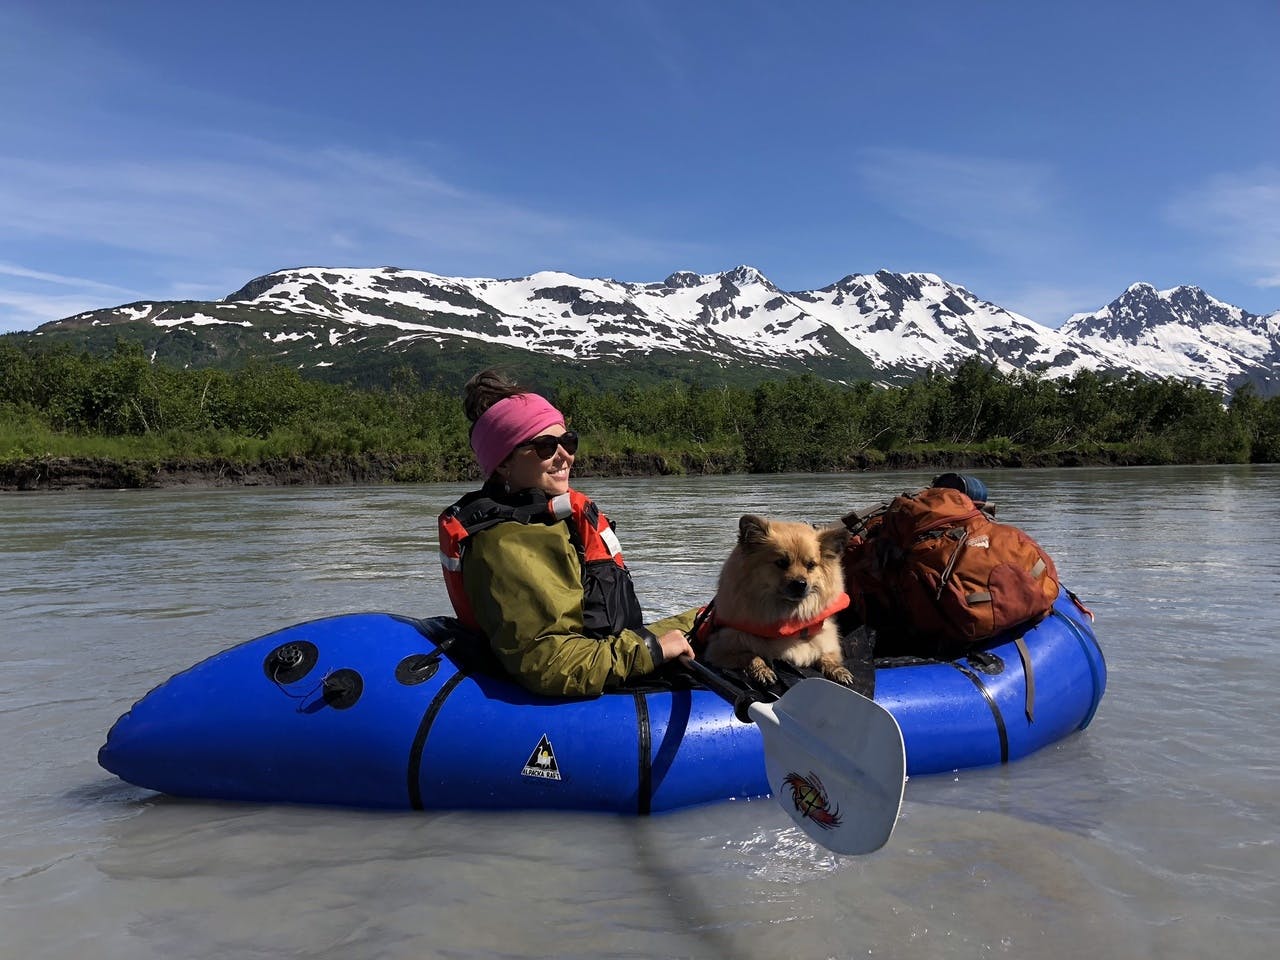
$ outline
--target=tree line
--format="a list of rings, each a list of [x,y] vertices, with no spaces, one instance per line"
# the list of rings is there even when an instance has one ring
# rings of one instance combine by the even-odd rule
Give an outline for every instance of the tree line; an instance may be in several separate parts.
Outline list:
[[[570,383],[532,384],[560,407],[583,438],[579,472],[821,472],[900,464],[961,463],[1000,465],[1071,463],[1169,464],[1275,462],[1280,459],[1280,397],[1263,398],[1246,385],[1227,401],[1203,386],[1184,381],[1080,372],[1065,380],[1006,373],[973,359],[951,374],[929,374],[901,387],[836,384],[805,374],[748,387],[721,385],[623,385],[613,389]],[[290,367],[251,362],[239,370],[180,369],[152,362],[137,345],[122,341],[105,357],[58,346],[0,342],[0,463],[55,457],[95,457],[135,462],[165,461],[259,463],[276,458],[382,458],[390,480],[456,480],[475,476],[460,397],[423,387],[408,366],[395,370],[383,388],[367,389],[309,379]]]

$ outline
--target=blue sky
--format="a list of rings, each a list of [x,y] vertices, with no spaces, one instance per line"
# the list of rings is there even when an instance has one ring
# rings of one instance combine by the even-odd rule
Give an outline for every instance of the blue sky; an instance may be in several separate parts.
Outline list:
[[[546,269],[632,281],[657,281],[679,268],[708,273],[750,263],[785,290],[810,289],[879,269],[932,272],[1048,326],[1111,301],[1131,283],[1192,284],[1257,314],[1280,310],[1280,6],[1273,0],[1058,0],[795,1],[541,0],[502,2],[224,0],[201,4],[131,0],[4,0],[0,23],[0,331],[24,329],[80,311],[143,299],[220,298],[262,273],[301,265],[402,267],[458,276],[515,277]]]

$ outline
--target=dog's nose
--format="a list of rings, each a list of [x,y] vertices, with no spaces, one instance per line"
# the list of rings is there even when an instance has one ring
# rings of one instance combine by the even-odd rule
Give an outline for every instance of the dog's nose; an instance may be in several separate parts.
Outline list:
[[[785,586],[785,592],[788,597],[794,599],[803,599],[809,591],[809,585],[808,581],[802,578],[796,578],[788,581]]]

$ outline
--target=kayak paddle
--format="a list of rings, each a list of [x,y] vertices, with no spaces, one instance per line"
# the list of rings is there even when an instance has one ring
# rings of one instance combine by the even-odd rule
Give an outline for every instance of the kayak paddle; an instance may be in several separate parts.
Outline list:
[[[900,728],[890,711],[845,686],[820,678],[803,679],[774,702],[764,702],[766,695],[731,681],[696,660],[682,659],[682,665],[735,707],[735,713],[742,722],[756,722],[763,736],[767,774],[773,796],[810,838],[831,851],[843,854],[864,854],[880,849],[890,838],[900,810],[906,779],[904,746]]]

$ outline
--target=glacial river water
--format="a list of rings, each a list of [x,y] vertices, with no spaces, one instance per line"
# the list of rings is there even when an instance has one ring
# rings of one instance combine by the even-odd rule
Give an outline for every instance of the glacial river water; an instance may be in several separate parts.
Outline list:
[[[1089,729],[1012,766],[912,778],[896,835],[881,852],[857,859],[832,856],[800,835],[773,801],[729,802],[642,819],[574,813],[399,813],[171,800],[117,781],[94,758],[112,721],[157,682],[224,647],[320,615],[376,609],[427,617],[448,610],[435,552],[434,515],[464,489],[460,485],[0,494],[0,957],[4,960],[247,958],[491,958],[528,957],[853,958],[1272,958],[1280,944],[1280,744],[1276,721],[1280,652],[1280,466],[992,471],[984,474],[1005,519],[1023,526],[1053,553],[1065,580],[1094,611],[1109,670],[1109,690]],[[822,521],[926,480],[920,473],[581,481],[616,520],[647,611],[655,615],[706,602],[742,512]]]

